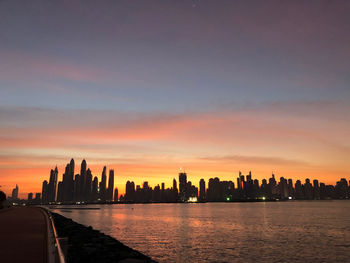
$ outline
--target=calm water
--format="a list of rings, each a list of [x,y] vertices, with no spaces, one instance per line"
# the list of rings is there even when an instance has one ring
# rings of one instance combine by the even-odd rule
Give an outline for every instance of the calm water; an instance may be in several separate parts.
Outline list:
[[[53,210],[85,225],[90,225],[99,230],[114,237],[129,246],[142,252],[160,262],[350,262],[350,201],[313,201],[307,202],[240,203],[171,204],[97,205],[87,207],[100,207],[100,210]]]

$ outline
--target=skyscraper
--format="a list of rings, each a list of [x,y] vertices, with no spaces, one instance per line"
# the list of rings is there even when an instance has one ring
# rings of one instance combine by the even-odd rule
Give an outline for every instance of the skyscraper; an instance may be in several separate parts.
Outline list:
[[[117,202],[118,202],[119,198],[118,193],[118,188],[115,188],[114,193],[114,201]]]
[[[63,201],[66,202],[72,202],[74,198],[74,168],[75,164],[74,163],[74,159],[71,159],[70,163],[66,165],[65,172],[63,176],[63,181],[62,179],[63,185]]]
[[[92,201],[92,177],[93,177],[90,169],[87,169],[86,173],[85,188],[85,196],[84,201]]]
[[[92,183],[91,199],[91,201],[97,201],[99,197],[98,186],[98,179],[95,175],[93,182]]]
[[[203,202],[204,200],[205,202],[205,183],[204,179],[201,179],[199,183],[200,189],[199,196],[199,200]]]
[[[128,202],[134,202],[135,200],[135,186],[134,182],[127,181],[126,185],[125,196],[125,200]]]
[[[113,199],[114,182],[114,170],[111,169],[109,172],[109,177],[108,184],[107,195],[106,199],[110,201],[114,200]]]
[[[12,199],[18,199],[19,188],[17,184],[16,183],[16,187],[12,190]]]
[[[187,184],[187,174],[184,172],[180,172],[179,175],[179,195],[180,201],[184,202],[187,201],[187,190],[186,192]]]
[[[177,192],[177,182],[175,178],[173,180],[173,190],[176,190]]]
[[[82,160],[80,174],[79,187],[79,195],[78,193],[79,199],[80,201],[84,201],[86,198],[85,191],[86,193],[86,186],[85,188],[86,183],[86,179],[87,165],[85,160],[86,159]]]
[[[100,188],[100,200],[102,201],[106,201],[106,166],[104,166],[101,177]]]
[[[172,197],[172,201],[177,201],[178,199],[178,195],[177,182],[175,178],[173,180],[173,188]]]
[[[48,192],[47,195],[48,202],[56,202],[57,194],[57,188],[58,170],[56,165],[55,169],[50,171],[50,177],[47,192]]]
[[[48,182],[45,180],[44,179],[42,186],[42,203],[45,204],[48,202]]]
[[[57,202],[63,202],[64,200],[64,186],[63,182],[59,182],[58,185],[57,190],[58,188],[57,193]]]
[[[74,201],[80,201],[80,175],[78,174],[75,175],[74,184]]]
[[[320,193],[319,184],[318,180],[314,179],[316,180],[313,180],[313,185],[314,195],[314,199],[320,199]],[[346,180],[345,181],[346,183]]]

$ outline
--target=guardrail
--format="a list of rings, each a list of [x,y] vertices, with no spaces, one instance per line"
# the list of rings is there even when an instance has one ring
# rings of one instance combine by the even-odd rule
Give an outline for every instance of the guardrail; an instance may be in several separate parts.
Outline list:
[[[53,239],[54,251],[52,251],[54,255],[52,255],[50,251],[48,261],[50,263],[66,263],[65,256],[65,255],[62,248],[61,241],[65,241],[68,239],[64,238],[60,238],[57,233],[55,226],[54,221],[50,212],[47,208],[41,207],[46,215],[49,222],[48,221],[48,226],[49,230],[48,231],[48,235],[52,234],[51,237]],[[50,245],[50,237],[49,235],[49,240],[48,245]],[[52,247],[51,250],[53,250]]]

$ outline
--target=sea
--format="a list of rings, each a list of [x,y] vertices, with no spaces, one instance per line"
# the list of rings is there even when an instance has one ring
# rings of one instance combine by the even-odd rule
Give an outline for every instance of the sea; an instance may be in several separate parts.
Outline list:
[[[230,203],[184,203],[162,204],[124,204],[102,205],[68,206],[57,207],[52,210],[87,226],[91,226],[115,238],[128,246],[141,252],[160,262],[299,262],[350,262],[350,200],[338,200],[336,201],[305,201]],[[89,209],[74,209],[83,207]]]

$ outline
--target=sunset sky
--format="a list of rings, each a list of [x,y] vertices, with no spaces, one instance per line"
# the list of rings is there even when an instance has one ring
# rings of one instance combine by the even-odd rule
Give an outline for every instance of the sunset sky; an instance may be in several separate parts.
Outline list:
[[[181,167],[187,172],[189,180],[198,185],[199,180],[217,176],[221,179],[235,180],[240,170],[246,175],[251,169],[254,179],[268,178],[273,171],[277,177],[300,179],[310,178],[333,184],[343,177],[350,179],[350,1],[263,1],[179,0],[139,1],[31,1],[1,0],[0,5],[0,188],[10,196],[12,188],[18,183],[22,199],[30,192],[41,192],[42,180],[49,180],[49,172],[57,163],[60,181],[65,165],[74,157],[77,171],[84,157],[94,175],[100,178],[103,165],[116,171],[115,185],[123,195],[127,179],[139,184],[146,180],[153,186],[164,181],[168,188]]]

